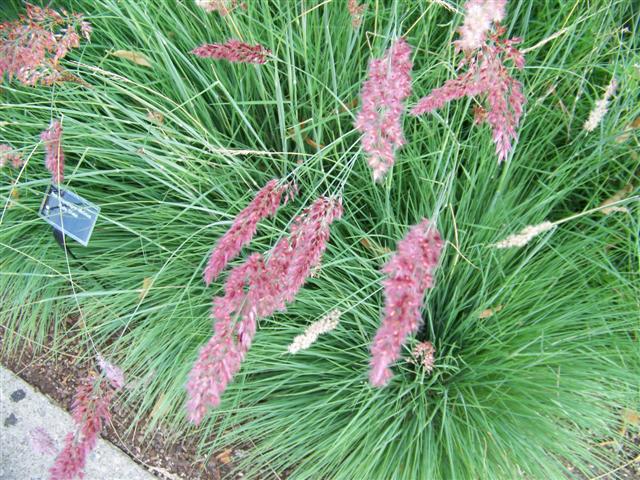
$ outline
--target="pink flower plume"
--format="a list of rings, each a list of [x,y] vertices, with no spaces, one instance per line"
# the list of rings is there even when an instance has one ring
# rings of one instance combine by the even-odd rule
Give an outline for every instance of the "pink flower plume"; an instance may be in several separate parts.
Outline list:
[[[290,184],[279,185],[278,180],[274,179],[269,182],[258,192],[253,200],[236,217],[231,227],[220,239],[212,251],[203,276],[207,287],[219,275],[229,262],[241,251],[242,247],[250,242],[256,232],[259,221],[275,214],[282,201],[286,203],[295,190]]]
[[[123,372],[121,368],[116,365],[109,362],[105,359],[102,355],[98,354],[96,359],[99,366],[102,372],[115,390],[121,390],[125,385],[125,377]]]
[[[100,433],[103,427],[110,419],[110,404],[116,391],[106,383],[102,381],[100,376],[86,380],[79,385],[76,390],[72,407],[72,416],[76,425],[76,430],[66,436],[64,448],[57,456],[53,465],[50,470],[50,480],[72,480],[77,477],[83,478],[83,471],[89,454],[95,448]]]
[[[26,12],[13,21],[0,23],[0,81],[6,74],[10,81],[14,78],[23,84],[33,86],[37,84],[48,85],[77,78],[65,71],[59,63],[70,50],[79,47],[81,34],[89,41],[91,30],[90,24],[84,20],[82,15],[69,13],[64,10],[57,11],[47,8],[43,8],[27,3]]]
[[[191,53],[203,58],[223,59],[235,63],[241,63],[264,64],[267,60],[267,56],[272,52],[259,44],[253,45],[233,39],[223,43],[204,44],[194,49]]]
[[[401,120],[405,108],[403,102],[411,92],[411,48],[405,40],[400,37],[389,49],[382,58],[372,59],[369,64],[368,78],[364,83],[361,93],[362,108],[356,119],[355,128],[362,133],[362,143],[363,149],[368,156],[368,162],[373,172],[374,181],[380,181],[395,161],[395,153],[405,142]]]
[[[62,126],[59,120],[54,120],[46,130],[41,133],[40,138],[44,142],[45,150],[45,165],[52,175],[53,182],[60,184],[64,178],[64,155],[61,143],[62,131]]]
[[[417,116],[434,111],[449,102],[466,96],[470,97],[483,96],[487,108],[477,107],[475,113],[476,123],[486,122],[490,125],[499,163],[506,159],[513,147],[512,142],[517,136],[516,128],[519,124],[526,99],[523,93],[522,84],[511,76],[505,64],[506,59],[512,60],[515,67],[519,69],[524,68],[524,56],[515,46],[522,40],[517,38],[505,40],[499,38],[505,31],[501,26],[497,30],[483,46],[467,56],[461,65],[466,66],[467,70],[456,78],[446,81],[443,86],[435,89],[427,96],[421,99],[411,111],[411,115]]]
[[[321,197],[294,220],[289,237],[281,239],[270,251],[268,261],[260,254],[252,254],[244,263],[233,268],[227,278],[224,288],[224,295],[215,298],[213,302],[212,315],[215,319],[214,334],[206,345],[202,348],[189,376],[187,384],[187,410],[190,421],[197,424],[201,422],[209,408],[218,406],[222,395],[235,374],[239,371],[242,363],[252,343],[257,327],[257,319],[268,317],[278,310],[283,310],[288,302],[292,302],[313,268],[319,264],[329,238],[329,228],[332,222],[341,216],[342,206],[340,200]]]
[[[385,299],[384,316],[380,327],[373,341],[371,348],[371,356],[370,384],[378,387],[386,385],[392,376],[390,365],[400,358],[401,348],[409,335],[417,332],[422,323],[422,309],[425,290],[433,286],[433,273],[438,264],[443,243],[439,233],[429,220],[425,219],[420,223],[412,227],[406,237],[398,242],[397,251],[381,270],[388,276],[383,282]]]
[[[502,21],[505,15],[505,9],[507,0],[470,0],[465,3],[464,8],[466,13],[464,22],[460,29],[460,39],[455,42],[456,46],[462,50],[469,51],[477,49],[482,47],[486,40],[486,35],[494,22],[496,23]]]

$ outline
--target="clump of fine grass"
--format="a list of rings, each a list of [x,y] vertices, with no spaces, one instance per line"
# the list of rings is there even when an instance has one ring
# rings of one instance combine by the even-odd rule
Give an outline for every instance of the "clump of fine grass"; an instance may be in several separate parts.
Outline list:
[[[528,101],[512,160],[499,168],[488,129],[473,127],[468,103],[450,104],[436,114],[403,122],[407,142],[382,185],[373,184],[353,126],[358,94],[371,56],[379,56],[399,34],[414,47],[413,102],[455,75],[452,39],[461,18],[437,2],[404,2],[369,6],[360,27],[353,29],[348,11],[334,2],[315,6],[293,2],[253,2],[225,17],[206,13],[191,3],[88,1],[55,2],[86,15],[95,28],[91,43],[68,55],[64,66],[92,87],[76,83],[37,89],[3,83],[1,140],[20,150],[26,163],[22,170],[1,170],[0,283],[5,348],[12,349],[22,337],[41,344],[52,329],[57,347],[72,339],[84,341],[91,356],[96,346],[118,362],[140,386],[127,398],[141,415],[152,413],[155,422],[202,439],[202,455],[237,442],[253,444],[241,467],[249,476],[259,471],[267,477],[291,470],[295,478],[517,478],[570,478],[566,465],[605,468],[616,460],[596,442],[615,438],[621,408],[638,406],[638,236],[637,131],[628,129],[640,112],[634,92],[640,87],[637,17],[625,1],[592,2],[578,9],[563,2],[511,2],[505,22],[509,36],[523,36],[527,66],[520,76]],[[335,227],[321,268],[286,312],[261,322],[249,356],[218,409],[197,429],[186,426],[183,385],[197,351],[210,335],[209,305],[221,282],[206,290],[200,276],[210,248],[259,188],[271,178],[293,176],[300,187],[300,198],[259,228],[254,248],[268,250],[286,229],[286,221],[320,194],[343,193],[345,215]],[[378,391],[367,384],[369,346],[381,319],[380,267],[406,229],[423,217],[433,218],[447,243],[417,341],[432,341],[436,352],[433,372],[401,360],[389,387]],[[100,218],[88,248],[72,248],[77,260],[64,254],[36,213],[49,181],[37,135],[55,118],[65,119],[66,186],[102,207]],[[630,183],[628,212],[594,213],[562,225],[519,249],[497,250],[490,246],[529,225],[561,219],[597,206]],[[271,49],[274,59],[261,67],[213,63],[188,54],[195,46],[234,37]],[[308,325],[337,307],[342,311],[338,328],[295,356],[286,353],[287,345]],[[581,128],[613,75],[618,81],[618,90],[598,128],[588,134]],[[143,53],[150,67],[109,54],[118,50]],[[162,123],[148,118],[149,111],[162,115]],[[495,314],[479,318],[489,308]]]

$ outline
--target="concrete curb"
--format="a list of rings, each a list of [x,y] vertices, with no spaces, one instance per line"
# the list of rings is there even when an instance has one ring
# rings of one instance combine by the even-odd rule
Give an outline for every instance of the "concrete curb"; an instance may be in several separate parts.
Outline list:
[[[0,365],[0,480],[47,480],[48,471],[57,453],[62,446],[65,435],[73,429],[74,425],[69,413],[55,404],[47,397],[36,390],[4,367]],[[152,480],[156,478],[134,462],[110,442],[100,439],[96,448],[90,456],[85,471],[85,480]],[[32,432],[39,428],[44,429],[52,439],[55,446],[55,452],[51,447],[38,450],[34,444]]]

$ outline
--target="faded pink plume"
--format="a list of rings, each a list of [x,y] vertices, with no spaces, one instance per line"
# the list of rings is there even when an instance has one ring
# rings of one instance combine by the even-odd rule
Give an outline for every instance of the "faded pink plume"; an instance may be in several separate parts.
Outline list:
[[[465,3],[464,8],[466,13],[463,25],[460,28],[460,39],[455,42],[456,46],[462,50],[469,51],[477,49],[482,47],[486,40],[486,34],[491,28],[493,22],[498,23],[504,19],[507,0],[470,0]]]
[[[516,130],[523,112],[523,107],[526,102],[521,83],[511,76],[504,62],[508,59],[512,60],[515,68],[524,69],[524,57],[516,46],[522,40],[517,38],[505,40],[499,38],[506,31],[500,26],[481,49],[476,50],[461,63],[468,68],[466,72],[460,74],[457,78],[446,81],[443,86],[435,89],[427,96],[421,99],[411,111],[411,115],[416,116],[431,112],[443,106],[450,101],[464,97],[483,96],[487,108],[479,107],[475,110],[476,123],[486,122],[490,125],[499,163],[505,160],[513,147],[512,142],[517,136]]]
[[[75,433],[69,433],[65,439],[65,444],[50,470],[50,480],[72,480],[77,477],[82,478],[84,469],[88,455],[95,448],[100,433],[103,427],[110,419],[110,405],[115,393],[114,389],[99,377],[94,377],[83,382],[77,387],[72,408],[72,416],[76,425]]]
[[[214,334],[206,345],[202,348],[189,376],[187,384],[187,410],[190,421],[199,424],[209,408],[218,406],[222,395],[234,375],[239,371],[242,362],[251,345],[256,331],[258,319],[268,317],[278,310],[283,310],[288,302],[293,301],[312,269],[318,265],[327,245],[330,224],[342,214],[342,206],[339,200],[322,197],[318,199],[298,217],[294,220],[289,237],[281,239],[270,252],[267,260],[260,254],[252,254],[246,262],[232,269],[225,284],[223,296],[215,297],[211,314],[215,318]]]
[[[422,324],[422,309],[425,290],[433,286],[433,273],[438,264],[443,244],[440,234],[429,220],[425,219],[422,222],[412,227],[406,237],[398,242],[397,251],[381,270],[388,276],[383,282],[385,299],[384,318],[371,346],[372,359],[371,357],[370,384],[378,387],[386,385],[392,376],[391,365],[400,358],[402,345],[406,342],[408,335],[416,333]]]
[[[368,78],[364,83],[361,93],[362,108],[356,119],[355,128],[362,133],[362,143],[363,149],[368,156],[368,162],[373,171],[373,177],[375,181],[380,181],[395,161],[395,153],[405,142],[401,120],[405,108],[403,102],[411,92],[411,47],[404,39],[399,38],[387,51],[382,58],[372,59],[369,64]]]
[[[110,383],[113,388],[117,390],[122,389],[125,385],[125,377],[123,372],[121,368],[114,364],[106,360],[102,355],[98,354],[96,358],[98,364],[102,372]]]
[[[274,179],[269,182],[258,192],[253,200],[236,217],[231,227],[220,239],[212,251],[203,276],[207,287],[219,275],[229,262],[238,255],[244,245],[248,244],[256,232],[259,221],[264,218],[274,215],[283,200],[285,204],[296,189],[289,184],[279,185],[278,180]]]
[[[263,64],[267,61],[267,57],[271,52],[260,44],[252,45],[246,43],[235,39],[231,39],[224,43],[220,43],[204,44],[192,50],[192,53],[200,57],[206,58],[221,59],[236,63],[242,63]]]
[[[40,138],[44,142],[45,150],[45,164],[50,173],[51,171],[53,182],[60,184],[64,178],[64,155],[61,143],[62,131],[62,126],[59,120],[54,120],[46,130],[41,133]]]

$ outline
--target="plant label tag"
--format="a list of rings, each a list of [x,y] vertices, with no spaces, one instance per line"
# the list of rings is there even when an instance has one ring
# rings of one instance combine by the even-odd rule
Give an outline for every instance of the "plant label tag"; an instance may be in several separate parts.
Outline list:
[[[44,200],[39,211],[39,216],[52,226],[57,231],[75,240],[84,246],[87,246],[100,211],[100,207],[89,202],[73,192],[51,185],[48,190]]]

